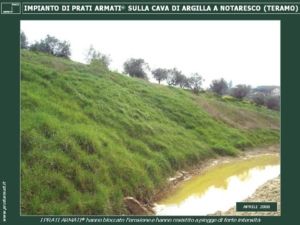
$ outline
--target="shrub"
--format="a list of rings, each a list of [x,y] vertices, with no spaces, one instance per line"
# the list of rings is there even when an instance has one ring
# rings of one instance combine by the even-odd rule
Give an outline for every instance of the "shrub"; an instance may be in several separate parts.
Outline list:
[[[264,105],[265,103],[265,95],[261,93],[257,93],[252,96],[252,101],[257,105]]]
[[[222,99],[225,101],[237,101],[237,99],[232,96],[227,95],[223,95],[225,96],[222,96]]]
[[[267,98],[266,97],[265,103],[266,107],[268,107],[270,109],[275,110],[279,110],[280,108],[280,97],[278,96],[271,96]]]

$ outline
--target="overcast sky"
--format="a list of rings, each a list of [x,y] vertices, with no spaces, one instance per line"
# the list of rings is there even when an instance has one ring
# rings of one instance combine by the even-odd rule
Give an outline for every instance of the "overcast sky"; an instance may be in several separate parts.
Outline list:
[[[129,58],[142,58],[150,65],[151,69],[176,67],[188,76],[192,73],[197,72],[205,78],[205,87],[209,86],[211,80],[223,77],[228,81],[232,80],[233,84],[248,84],[254,87],[260,85],[280,85],[280,21],[154,21],[51,21],[21,21],[21,30],[25,32],[30,43],[39,40],[49,34],[61,40],[68,40],[71,44],[72,59],[84,63],[87,50],[91,44],[102,53],[110,55],[112,60],[110,68],[114,70],[123,71],[123,63]]]

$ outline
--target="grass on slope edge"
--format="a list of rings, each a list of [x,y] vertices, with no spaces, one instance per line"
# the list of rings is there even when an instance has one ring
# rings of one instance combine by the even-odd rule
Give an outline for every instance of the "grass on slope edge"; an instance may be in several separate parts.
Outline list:
[[[204,95],[196,96],[185,90],[158,85],[109,71],[101,67],[85,65],[65,59],[25,50],[21,52],[21,212],[26,215],[30,214],[39,215],[44,214],[61,215],[72,214],[76,215],[83,214],[95,215],[106,214],[128,214],[123,203],[123,196],[133,196],[144,202],[150,199],[154,191],[166,185],[166,179],[179,169],[184,168],[217,154],[226,155],[236,155],[242,148],[277,142],[279,141],[279,114],[266,109],[249,106],[237,105]],[[261,122],[262,126],[244,126],[243,123],[256,123]],[[203,102],[213,107],[214,113],[210,112]],[[240,111],[249,116],[241,116]],[[231,122],[236,119],[237,126]],[[246,121],[251,117],[254,120]]]

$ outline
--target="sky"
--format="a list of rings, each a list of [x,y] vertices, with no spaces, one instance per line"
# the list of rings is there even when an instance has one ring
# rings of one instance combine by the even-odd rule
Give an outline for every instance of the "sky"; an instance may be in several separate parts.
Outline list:
[[[86,53],[91,45],[100,52],[109,55],[112,60],[110,69],[122,72],[124,62],[130,58],[143,58],[149,65],[151,69],[162,68],[176,68],[180,70],[187,76],[197,72],[205,79],[204,87],[208,87],[212,80],[222,78],[228,81],[232,81],[233,85],[242,84],[247,84],[253,87],[261,85],[280,85],[280,21],[276,20],[252,21],[248,20],[240,21],[208,21],[204,20],[182,21],[109,21],[102,20],[92,21],[38,21],[22,20],[20,29],[24,31],[30,43],[40,40],[48,34],[62,40],[70,41],[71,47],[71,60],[85,62]]]

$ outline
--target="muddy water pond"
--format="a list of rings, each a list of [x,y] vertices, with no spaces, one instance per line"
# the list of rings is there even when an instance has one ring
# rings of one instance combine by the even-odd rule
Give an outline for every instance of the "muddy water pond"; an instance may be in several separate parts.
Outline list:
[[[215,213],[218,211],[226,211],[235,205],[237,201],[242,201],[252,195],[257,188],[269,180],[275,178],[280,174],[279,155],[277,154],[266,154],[264,155],[256,156],[225,162],[212,166],[202,173],[193,177],[188,180],[184,181],[175,188],[169,192],[167,196],[160,201],[156,203],[154,209],[157,215],[206,215]]]

